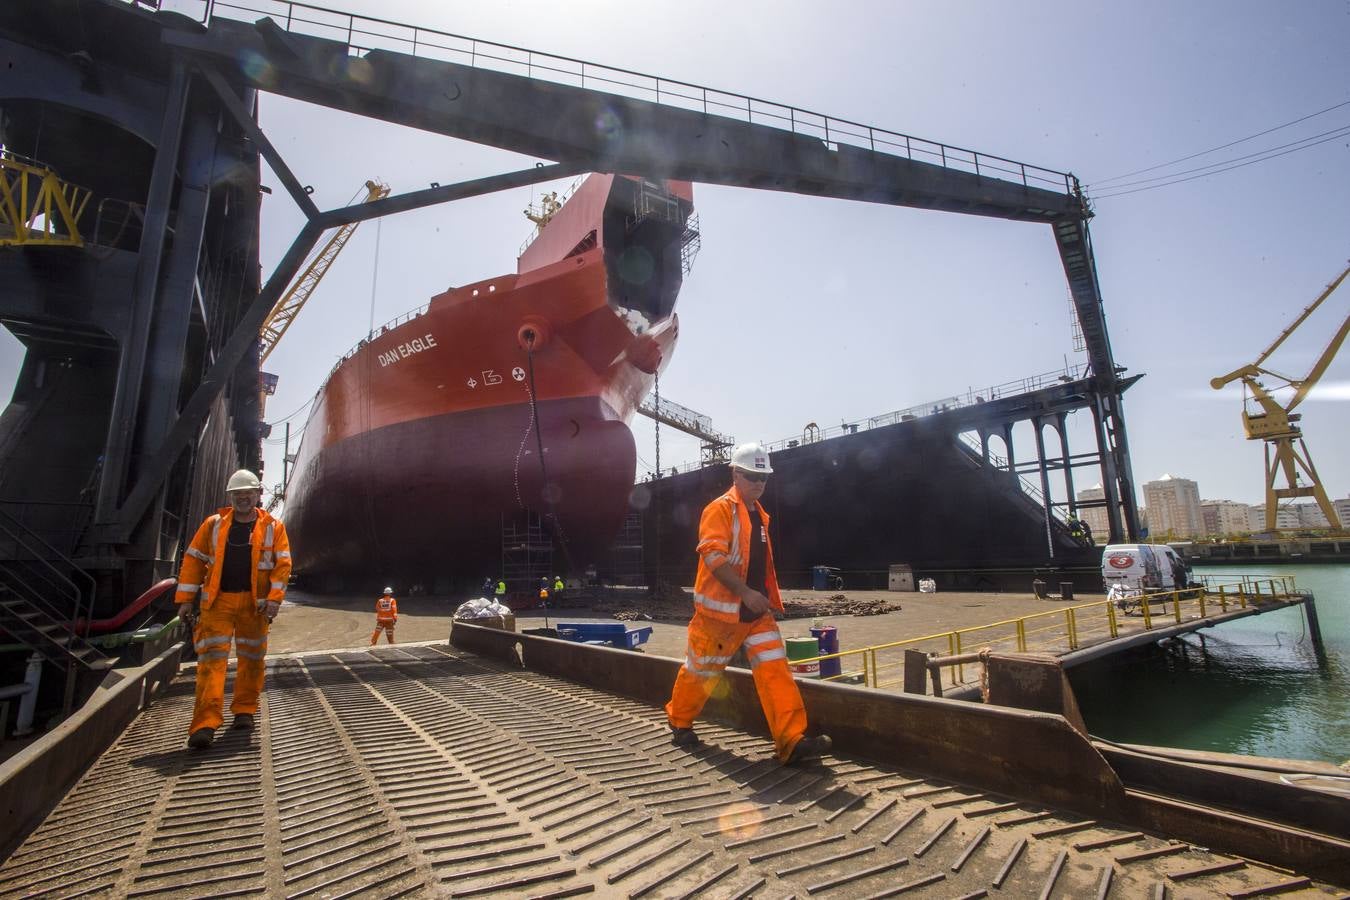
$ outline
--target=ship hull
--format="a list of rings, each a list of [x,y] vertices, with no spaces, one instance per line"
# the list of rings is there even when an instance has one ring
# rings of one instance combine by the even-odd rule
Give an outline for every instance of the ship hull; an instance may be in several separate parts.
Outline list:
[[[561,550],[584,565],[600,557],[624,519],[636,465],[633,436],[627,425],[596,398],[575,398],[538,404],[545,466],[541,467],[530,404],[488,408],[417,419],[358,435],[325,449],[319,456],[320,486],[288,521],[306,572],[431,584],[447,575],[459,574],[474,583],[497,573],[503,521],[528,508],[553,517]]]
[[[362,586],[367,581],[450,590],[474,585],[505,570],[503,542],[519,528],[542,523],[553,551],[547,574],[578,574],[599,563],[627,515],[636,465],[634,442],[627,423],[673,352],[679,329],[673,309],[682,280],[692,207],[687,185],[591,175],[561,209],[555,208],[517,264],[519,272],[448,290],[420,309],[370,335],[336,365],[315,398],[286,493],[285,513],[297,575],[319,586]]]

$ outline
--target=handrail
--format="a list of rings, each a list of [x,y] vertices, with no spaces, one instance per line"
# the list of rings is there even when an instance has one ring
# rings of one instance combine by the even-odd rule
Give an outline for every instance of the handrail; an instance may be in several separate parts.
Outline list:
[[[685,82],[438,30],[330,9],[292,0],[205,0],[201,22],[208,24],[214,16],[250,22],[267,15],[288,32],[341,41],[357,56],[375,50],[388,50],[573,86],[597,90],[697,112],[718,115],[821,139],[829,146],[847,145],[930,163],[942,168],[1076,194],[1078,181],[1071,174],[871,126],[783,104]]]
[[[808,664],[831,660],[843,661],[848,658],[861,657],[861,680],[867,687],[883,687],[879,674],[878,652],[916,646],[926,643],[946,643],[948,656],[955,658],[944,664],[957,669],[956,683],[964,683],[963,667],[967,662],[968,638],[980,632],[1011,626],[1011,634],[985,641],[984,650],[1001,643],[1011,643],[1018,652],[1026,652],[1030,644],[1028,638],[1049,631],[1061,631],[1057,620],[1063,620],[1062,633],[1070,650],[1079,649],[1087,628],[1078,621],[1097,611],[1105,613],[1108,634],[1113,639],[1120,634],[1116,600],[1103,600],[1070,606],[1000,621],[793,661],[794,664]],[[1225,613],[1233,602],[1243,609],[1251,602],[1287,598],[1297,593],[1295,578],[1287,574],[1260,577],[1241,576],[1222,582],[1220,576],[1205,576],[1207,583],[1201,587],[1148,593],[1128,598],[1131,604],[1138,603],[1142,619],[1142,631],[1154,630],[1154,617],[1165,617],[1175,624],[1183,623],[1183,604],[1195,603],[1201,619],[1206,617],[1208,605],[1216,600]],[[858,680],[857,671],[842,672],[821,680]],[[1040,620],[1053,620],[1057,623],[1039,628]],[[1153,607],[1160,602],[1171,606],[1155,612]],[[1194,594],[1188,600],[1183,594]]]
[[[92,609],[96,585],[94,578],[58,549],[54,547],[37,533],[23,524],[0,506],[0,527],[10,537],[33,556],[34,561],[42,563],[46,570],[44,577],[54,578],[68,585],[72,593],[73,608],[68,622],[61,616],[57,616],[58,621],[63,621],[73,639],[76,635],[74,624],[85,614],[85,604],[82,599],[83,591],[51,562],[52,557],[67,565],[72,573],[82,576],[88,583],[88,608]],[[50,553],[50,557],[38,553],[24,537],[37,542]]]
[[[1089,366],[1085,362],[1011,381],[979,390],[969,389],[965,396],[953,396],[858,420],[852,423],[845,422],[825,429],[814,428],[809,439],[803,434],[768,442],[764,445],[770,453],[899,423],[981,404],[988,401],[1038,390],[1055,383],[1067,383],[1087,377]],[[705,461],[693,461],[671,468],[674,473],[690,472],[705,467]],[[1019,474],[1035,498],[1040,496],[1040,489]]]

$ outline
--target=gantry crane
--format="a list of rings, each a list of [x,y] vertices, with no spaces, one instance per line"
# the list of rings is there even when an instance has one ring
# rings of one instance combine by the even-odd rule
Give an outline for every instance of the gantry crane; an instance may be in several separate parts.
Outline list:
[[[261,346],[259,364],[265,361],[277,344],[288,326],[304,305],[360,223],[356,221],[339,227],[330,240],[297,277],[290,287],[278,300],[262,325],[260,331]],[[386,197],[391,190],[388,186],[375,180],[365,182],[367,196],[363,202],[369,202]]]
[[[1307,375],[1301,379],[1290,378],[1263,367],[1265,361],[1336,289],[1350,273],[1348,265],[1309,307],[1305,309],[1253,363],[1211,380],[1211,386],[1217,390],[1238,379],[1242,381],[1244,392],[1243,421],[1247,439],[1265,441],[1266,527],[1268,531],[1277,531],[1277,505],[1280,498],[1313,497],[1333,529],[1340,529],[1341,523],[1318,477],[1298,426],[1301,415],[1292,413],[1323,375],[1350,331],[1349,313]],[[1270,392],[1292,387],[1293,395],[1282,406]],[[1264,376],[1284,382],[1268,389],[1259,379]],[[1274,481],[1283,472],[1287,487],[1277,488]],[[1249,398],[1260,410],[1255,412],[1250,411]]]

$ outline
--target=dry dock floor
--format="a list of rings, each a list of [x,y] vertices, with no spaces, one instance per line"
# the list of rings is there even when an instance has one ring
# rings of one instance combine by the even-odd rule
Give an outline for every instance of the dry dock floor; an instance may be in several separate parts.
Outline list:
[[[842,650],[879,645],[1104,600],[1102,595],[1078,595],[1074,601],[1040,600],[1030,593],[1016,593],[847,591],[849,599],[877,598],[901,604],[901,611],[871,616],[823,616],[823,622],[837,627]],[[313,595],[294,590],[270,632],[269,651],[274,654],[314,650],[342,649],[368,645],[374,626],[374,596]],[[418,642],[448,638],[453,609],[465,598],[425,597],[400,598],[396,641]],[[653,626],[653,635],[644,648],[646,652],[677,659],[685,657],[685,624],[659,621],[631,623]],[[547,617],[552,625],[560,621],[613,621],[581,608],[550,611]],[[779,625],[786,636],[807,635],[811,618],[784,619]],[[543,610],[517,611],[517,628],[544,625]],[[828,594],[786,590],[784,597],[820,600]]]

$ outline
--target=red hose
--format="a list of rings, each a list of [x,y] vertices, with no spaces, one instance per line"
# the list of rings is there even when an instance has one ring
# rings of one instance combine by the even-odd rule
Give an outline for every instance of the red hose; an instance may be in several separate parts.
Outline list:
[[[82,619],[76,620],[76,631],[80,634],[97,633],[101,634],[117,630],[126,624],[129,620],[168,592],[172,591],[177,582],[175,578],[167,578],[158,582],[142,594],[114,617],[89,621]]]

